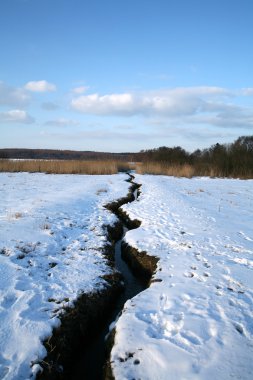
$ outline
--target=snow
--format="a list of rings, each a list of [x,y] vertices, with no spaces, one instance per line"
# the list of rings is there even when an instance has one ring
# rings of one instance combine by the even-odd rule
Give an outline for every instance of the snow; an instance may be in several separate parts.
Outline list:
[[[139,219],[142,223],[139,228],[128,232],[125,237],[126,242],[141,251],[145,251],[159,258],[157,269],[150,287],[126,303],[122,314],[116,322],[115,344],[111,353],[111,366],[116,380],[134,379],[151,380],[241,379],[248,380],[253,378],[253,237],[252,229],[253,201],[253,180],[195,178],[191,179],[144,175],[136,175],[135,181],[142,184],[141,195],[137,201],[122,207],[132,219]]]
[[[126,233],[125,240],[131,245],[159,258],[157,269],[150,287],[126,303],[123,312],[114,325],[116,329],[115,344],[111,353],[112,369],[116,379],[169,380],[253,379],[253,373],[253,241],[252,224],[253,202],[253,181],[200,178],[189,179],[144,175],[136,175],[136,182],[141,183],[141,195],[137,201],[123,206],[131,218],[141,220],[141,227]],[[89,292],[104,287],[104,281],[101,277],[111,271],[100,250],[107,243],[105,225],[114,224],[117,218],[102,206],[127,194],[129,185],[124,174],[105,176],[32,174],[26,173],[0,173],[0,379],[15,380],[34,378],[39,369],[38,360],[43,358],[47,352],[41,342],[52,334],[52,328],[59,325],[59,315],[65,305],[71,305],[80,292]]]
[[[112,271],[107,264],[101,250],[107,242],[104,225],[113,225],[117,218],[102,206],[127,194],[130,185],[124,180],[128,178],[125,174],[101,176],[75,175],[57,175],[18,173],[0,173],[0,340],[0,379],[9,380],[17,380],[33,378],[39,369],[38,360],[43,358],[46,354],[42,341],[51,335],[53,327],[60,325],[58,315],[66,305],[71,305],[80,292],[89,292],[104,286],[104,280],[100,277]]]

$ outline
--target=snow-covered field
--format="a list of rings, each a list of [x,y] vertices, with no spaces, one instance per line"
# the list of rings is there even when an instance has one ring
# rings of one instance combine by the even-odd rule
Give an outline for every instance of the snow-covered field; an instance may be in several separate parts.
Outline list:
[[[199,379],[207,380],[220,379],[253,379],[253,181],[199,178],[189,179],[178,179],[161,176],[136,176],[136,181],[142,184],[142,193],[138,201],[122,207],[132,218],[142,220],[141,228],[127,232],[125,239],[131,245],[159,258],[158,268],[150,287],[125,304],[124,312],[116,323],[115,345],[111,354],[112,369],[116,379],[168,380]]]
[[[248,380],[253,378],[253,202],[253,181],[199,178],[187,179],[158,176],[136,175],[136,182],[142,184],[142,193],[138,200],[122,207],[132,218],[142,220],[141,228],[127,232],[125,239],[131,245],[159,258],[157,271],[149,288],[126,303],[123,313],[116,323],[115,345],[111,354],[112,367],[116,380],[131,379],[154,380],[241,379]],[[72,303],[80,291],[88,292],[103,287],[103,274],[111,272],[101,252],[106,240],[104,226],[115,222],[116,218],[103,205],[127,195],[129,184],[124,181],[128,176],[122,174],[109,176],[55,175],[18,173],[0,173],[0,380],[19,380],[34,377],[38,368],[36,360],[43,357],[46,353],[41,341],[51,334],[53,327],[59,324],[58,316],[63,307]]]
[[[130,185],[123,180],[129,178],[124,174],[105,176],[66,175],[56,175],[17,173],[0,173],[0,379],[16,380],[27,379],[34,375],[39,368],[36,364],[30,367],[32,362],[45,356],[46,352],[41,341],[50,336],[53,328],[59,324],[57,316],[64,306],[72,303],[80,291],[88,292],[103,287],[104,281],[101,276],[111,271],[102,254],[101,249],[106,242],[106,231],[102,226],[115,223],[116,217],[104,208],[103,205],[126,195]]]

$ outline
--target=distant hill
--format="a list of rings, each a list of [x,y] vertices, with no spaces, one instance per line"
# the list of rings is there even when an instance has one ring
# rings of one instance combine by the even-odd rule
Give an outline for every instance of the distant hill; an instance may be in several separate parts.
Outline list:
[[[7,149],[0,149],[0,158],[15,159],[46,159],[69,160],[109,160],[132,161],[136,161],[140,153],[110,153],[104,152],[84,151],[62,150],[40,149],[5,148]]]

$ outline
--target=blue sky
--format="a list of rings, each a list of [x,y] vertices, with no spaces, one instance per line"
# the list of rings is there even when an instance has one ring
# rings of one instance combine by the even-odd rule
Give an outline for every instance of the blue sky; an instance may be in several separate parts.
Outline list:
[[[125,152],[164,146],[181,146],[190,151],[216,143],[231,142],[241,135],[253,135],[253,0],[245,0],[57,0],[0,0],[0,147],[45,148]]]

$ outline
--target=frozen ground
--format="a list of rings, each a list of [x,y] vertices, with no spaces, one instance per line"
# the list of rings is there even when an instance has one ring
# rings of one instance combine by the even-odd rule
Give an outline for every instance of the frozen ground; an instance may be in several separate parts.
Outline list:
[[[11,380],[21,380],[33,377],[38,369],[38,364],[30,365],[46,353],[41,341],[50,336],[53,327],[59,323],[57,316],[64,306],[71,303],[77,296],[80,291],[88,292],[103,286],[102,276],[111,271],[103,257],[101,250],[106,242],[104,225],[114,224],[115,216],[105,209],[102,205],[127,195],[129,184],[123,181],[129,177],[123,174],[106,176],[62,175],[30,174],[26,173],[0,173],[0,379]]]
[[[143,222],[140,228],[127,232],[125,239],[131,245],[159,258],[158,268],[150,287],[125,304],[124,312],[117,322],[115,344],[111,354],[112,367],[116,380],[135,379],[147,380],[238,379],[249,380],[253,378],[253,211],[253,181],[199,178],[191,179],[178,179],[160,176],[136,176],[136,181],[142,184],[142,193],[138,201],[122,207],[133,219],[137,218]]]

